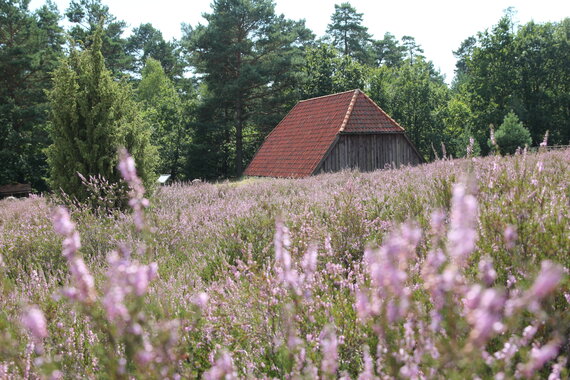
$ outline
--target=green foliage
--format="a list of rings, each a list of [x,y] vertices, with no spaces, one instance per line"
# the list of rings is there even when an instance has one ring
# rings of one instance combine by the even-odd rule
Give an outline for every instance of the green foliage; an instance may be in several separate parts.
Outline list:
[[[128,37],[125,48],[127,53],[134,57],[134,71],[140,75],[148,59],[152,58],[159,61],[164,71],[170,80],[178,79],[182,77],[184,69],[178,55],[177,46],[176,42],[169,42],[165,41],[161,32],[153,27],[151,23],[142,24],[138,27],[133,29],[132,35]]]
[[[125,146],[136,160],[138,172],[146,185],[151,187],[155,180],[156,148],[150,144],[150,133],[141,116],[141,112],[132,98],[132,93],[127,83],[114,81],[105,66],[101,51],[101,41],[100,30],[93,37],[92,47],[82,52],[73,50],[54,73],[54,87],[49,93],[51,109],[50,115],[51,123],[50,134],[54,142],[47,151],[50,168],[50,186],[56,191],[60,190],[80,201],[85,200],[88,195],[81,183],[80,173],[86,177],[99,175],[112,182],[119,182],[119,175],[116,168],[117,162],[117,151],[119,147]]]
[[[432,151],[431,144],[438,146],[447,140],[443,133],[444,118],[449,97],[449,90],[438,73],[434,71],[433,66],[419,58],[412,65],[410,61],[402,66],[393,68],[383,67],[375,70],[370,82],[370,96],[377,104],[406,129],[408,135],[421,154],[426,158],[430,156]]]
[[[495,140],[500,149],[501,153],[506,154],[513,154],[518,147],[522,148],[526,145],[530,145],[532,141],[530,133],[523,125],[515,113],[511,111],[505,117],[503,122],[495,133]]]
[[[386,32],[382,40],[376,40],[372,42],[371,52],[375,61],[376,65],[380,66],[384,65],[389,67],[400,66],[404,61],[404,57],[407,49],[399,43],[395,36],[388,32]]]
[[[163,69],[159,61],[149,57],[142,72],[142,78],[137,89],[138,98],[142,103],[144,111],[144,118],[152,128],[152,142],[158,146],[160,161],[158,169],[161,173],[171,174],[173,179],[179,179],[184,167],[184,155],[191,141],[188,130],[188,112],[194,109],[194,105],[183,101]]]
[[[512,15],[508,13],[493,28],[465,40],[455,54],[458,59],[457,68],[457,77],[453,86],[463,94],[473,114],[475,133],[482,147],[487,147],[488,124],[500,125],[505,114],[512,110],[518,115],[530,132],[532,140],[536,143],[540,142],[546,131],[550,130],[550,144],[567,144],[570,140],[570,111],[567,106],[570,92],[570,52],[570,19],[565,19],[558,23],[549,23],[539,24],[531,22],[518,27],[512,19]]]
[[[46,190],[46,184],[44,180],[47,170],[46,160],[43,151],[50,143],[46,127],[47,100],[44,91],[50,88],[50,73],[55,67],[62,53],[63,31],[58,25],[59,15],[54,3],[48,3],[32,13],[28,8],[29,1],[1,1],[0,6],[0,163],[0,185],[12,183],[31,183],[36,190]]]
[[[302,90],[302,98],[309,98],[317,97],[355,89],[361,89],[365,87],[368,68],[349,56],[341,56],[339,52],[333,47],[327,44],[321,44],[307,49],[305,59],[306,61],[302,71],[307,75]]]
[[[72,25],[68,31],[69,35],[75,42],[77,47],[88,49],[93,42],[90,38],[102,24],[101,40],[102,40],[100,49],[105,61],[107,68],[111,71],[114,76],[119,77],[132,68],[132,57],[127,54],[126,49],[126,41],[122,36],[127,25],[124,21],[118,20],[109,12],[109,7],[101,2],[101,0],[72,0],[68,8],[65,12],[65,16]]]
[[[184,43],[189,52],[190,58],[198,73],[203,74],[203,83],[207,86],[202,107],[198,114],[196,145],[189,155],[191,166],[190,176],[200,176],[204,174],[209,177],[232,173],[239,176],[243,172],[245,148],[248,140],[246,133],[252,129],[258,134],[258,141],[267,133],[299,97],[295,90],[300,80],[300,67],[302,60],[300,45],[313,38],[312,33],[304,27],[304,22],[293,22],[275,14],[274,3],[270,0],[215,0],[212,4],[212,13],[203,15],[208,22],[208,26],[198,25],[195,29],[187,28]],[[206,166],[201,170],[195,167],[197,162]]]
[[[363,13],[358,13],[350,3],[346,2],[339,5],[335,3],[335,11],[331,17],[331,22],[327,27],[327,34],[332,40],[333,45],[346,56],[350,56],[362,63],[368,63],[370,60],[369,49],[369,45],[371,37],[367,28],[362,25],[363,17]]]

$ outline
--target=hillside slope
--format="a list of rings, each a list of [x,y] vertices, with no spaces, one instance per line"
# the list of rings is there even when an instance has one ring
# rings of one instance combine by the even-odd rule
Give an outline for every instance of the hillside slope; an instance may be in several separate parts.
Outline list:
[[[570,155],[569,151],[444,161],[408,168],[365,173],[348,171],[300,180],[260,179],[239,185],[217,184],[178,185],[162,188],[151,200],[144,230],[136,231],[130,214],[116,213],[102,218],[83,208],[70,209],[75,227],[66,226],[67,237],[78,231],[82,248],[75,254],[86,262],[85,268],[61,254],[62,239],[53,230],[51,219],[53,205],[43,198],[0,202],[0,251],[2,276],[0,294],[0,377],[61,373],[68,377],[154,377],[215,378],[252,377],[295,378],[374,377],[439,378],[548,377],[550,372],[564,376],[570,330],[568,269],[570,265]],[[82,286],[89,286],[89,275],[95,283],[91,296],[81,299]],[[46,317],[43,331],[38,320],[36,310]],[[61,291],[70,285],[77,293]]]

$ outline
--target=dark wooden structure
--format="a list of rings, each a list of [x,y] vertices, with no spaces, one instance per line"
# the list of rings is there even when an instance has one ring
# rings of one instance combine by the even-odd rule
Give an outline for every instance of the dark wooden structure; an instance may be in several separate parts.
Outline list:
[[[325,172],[333,172],[348,168],[365,171],[419,164],[423,159],[406,135],[404,129],[391,118],[360,90],[346,92],[307,100],[299,102],[268,136],[245,171],[247,176],[293,177],[297,178]]]
[[[30,184],[11,184],[9,185],[4,185],[0,186],[0,199],[3,198],[12,196],[15,197],[26,197],[32,192],[32,188]]]
[[[340,134],[338,139],[315,172],[317,173],[326,172],[333,172],[341,170],[345,168],[353,168],[362,171],[370,171],[387,168],[397,168],[403,165],[415,165],[420,163],[421,159],[407,138],[403,133],[380,133],[376,134]]]

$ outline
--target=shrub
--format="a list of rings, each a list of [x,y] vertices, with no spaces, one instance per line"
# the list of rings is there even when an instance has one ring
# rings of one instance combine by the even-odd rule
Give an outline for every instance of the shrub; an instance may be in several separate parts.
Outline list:
[[[101,176],[112,183],[120,182],[120,176],[117,170],[117,152],[119,148],[126,147],[136,159],[140,175],[147,188],[153,185],[156,178],[154,172],[157,160],[156,148],[150,144],[150,131],[143,121],[140,111],[134,101],[128,84],[114,81],[109,71],[105,68],[104,59],[101,53],[101,31],[96,31],[92,46],[82,52],[72,50],[69,56],[54,73],[54,87],[48,94],[51,107],[50,120],[52,144],[47,151],[50,174],[49,185],[56,191],[62,191],[81,202],[86,201],[89,194],[78,173],[87,178],[94,176]]]
[[[511,111],[505,117],[503,122],[496,132],[495,137],[496,142],[502,154],[513,154],[519,146],[522,148],[526,145],[530,145],[532,141],[530,133],[522,124],[515,113]],[[492,149],[493,147],[491,141],[489,145]]]

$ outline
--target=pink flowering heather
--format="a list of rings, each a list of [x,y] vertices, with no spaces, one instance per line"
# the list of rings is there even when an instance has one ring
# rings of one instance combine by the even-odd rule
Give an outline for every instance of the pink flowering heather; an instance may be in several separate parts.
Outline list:
[[[504,327],[502,323],[503,311],[506,299],[503,293],[495,289],[484,289],[479,285],[473,285],[467,294],[464,301],[466,308],[467,320],[472,326],[472,330],[470,334],[470,340],[477,346],[481,347],[495,334],[502,331]]]
[[[75,229],[75,225],[70,220],[69,214],[65,208],[59,207],[54,212],[52,217],[54,229],[61,235],[64,236],[63,247],[63,254],[67,261],[72,277],[72,286],[64,290],[64,294],[70,298],[81,302],[90,303],[94,301],[95,297],[95,289],[94,280],[82,258],[76,254],[81,246],[79,234]]]
[[[35,340],[40,341],[48,336],[47,325],[46,320],[43,313],[39,308],[35,306],[31,306],[24,311],[21,318],[22,325],[27,329]]]
[[[461,184],[456,184],[453,189],[450,223],[450,228],[448,234],[448,252],[455,264],[461,267],[465,266],[469,256],[476,248],[477,235],[476,226],[478,217],[477,202],[474,196],[467,193],[465,185]]]
[[[228,352],[223,352],[213,364],[209,370],[204,373],[203,380],[231,380],[238,379],[237,373],[234,367],[233,360],[231,356]]]
[[[564,269],[559,265],[547,260],[541,263],[541,269],[534,283],[527,293],[528,298],[533,301],[539,302],[554,291],[558,286],[564,275]]]
[[[487,286],[491,286],[497,278],[497,274],[493,266],[493,262],[492,257],[486,256],[480,259],[478,268],[479,270],[479,277]]]
[[[145,191],[141,179],[137,176],[135,162],[132,156],[124,149],[119,152],[120,160],[118,166],[120,172],[123,178],[131,188],[129,204],[133,209],[134,213],[134,222],[137,230],[141,231],[144,226],[144,209],[148,207],[149,201],[144,196]]]
[[[274,237],[275,261],[276,271],[281,281],[288,287],[298,293],[299,293],[298,284],[298,273],[292,266],[292,260],[289,252],[290,242],[289,231],[282,221],[278,220],[276,222],[276,231]]]
[[[358,295],[357,308],[361,317],[368,315],[378,315],[385,308],[388,320],[392,322],[403,317],[409,306],[410,289],[406,286],[408,262],[415,256],[415,249],[421,237],[421,230],[408,225],[404,225],[389,237],[386,243],[379,249],[367,249],[364,256],[364,260],[367,265],[373,287],[370,289],[371,299],[367,302],[362,294]]]
[[[237,183],[210,183],[164,186],[153,195],[152,229],[144,223],[145,192],[137,178],[134,162],[125,155],[118,168],[131,188],[133,210],[102,213],[78,205],[72,219],[64,208],[53,211],[44,197],[0,201],[0,253],[6,265],[0,270],[0,378],[119,378],[196,379],[269,378],[298,379],[337,378],[350,379],[466,379],[567,378],[566,352],[569,309],[566,273],[570,264],[568,192],[570,151],[536,152],[522,151],[520,155],[439,161],[418,166],[364,173],[349,171],[300,179],[251,179]],[[21,306],[32,303],[49,317],[49,325],[24,312]],[[76,301],[73,306],[54,296],[63,284],[69,284],[64,294]],[[454,183],[465,176],[478,189],[476,200],[469,186]],[[95,204],[109,204],[102,191]]]
[[[515,226],[509,225],[505,228],[503,235],[505,242],[506,248],[509,249],[513,249],[515,245],[517,238],[517,234]]]
[[[519,365],[519,369],[523,376],[529,378],[533,376],[535,372],[542,368],[546,363],[556,358],[558,354],[561,345],[559,340],[554,340],[549,342],[545,345],[541,347],[536,347],[536,346],[531,349],[529,362]]]
[[[128,251],[124,249],[121,258],[118,252],[114,251],[108,255],[109,271],[107,275],[108,281],[108,286],[103,299],[103,303],[109,320],[115,320],[118,318],[128,323],[130,317],[128,311],[124,303],[125,298],[131,294],[139,297],[145,294],[151,281],[157,276],[157,264],[141,265],[135,262],[131,262],[127,257],[130,256]]]
[[[336,334],[334,330],[331,326],[327,326],[322,332],[320,338],[320,342],[321,350],[323,357],[321,364],[321,370],[324,378],[330,377],[332,378],[336,377],[336,373],[338,366],[338,340]]]

